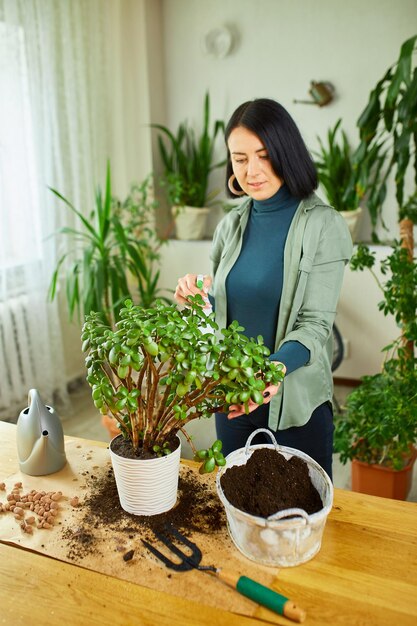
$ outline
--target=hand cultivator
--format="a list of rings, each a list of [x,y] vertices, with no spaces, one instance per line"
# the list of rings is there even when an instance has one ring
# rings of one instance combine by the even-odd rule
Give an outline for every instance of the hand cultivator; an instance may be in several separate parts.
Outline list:
[[[215,576],[224,583],[233,588],[243,595],[277,613],[297,622],[303,622],[306,616],[305,611],[294,604],[291,600],[267,587],[245,576],[240,576],[232,572],[220,569],[212,565],[201,565],[202,553],[198,546],[173,527],[167,527],[167,535],[155,531],[155,536],[180,560],[176,562],[170,559],[147,541],[141,540],[147,549],[170,569],[179,572],[184,572],[195,569]],[[177,546],[170,537],[175,539],[187,549],[188,554]]]

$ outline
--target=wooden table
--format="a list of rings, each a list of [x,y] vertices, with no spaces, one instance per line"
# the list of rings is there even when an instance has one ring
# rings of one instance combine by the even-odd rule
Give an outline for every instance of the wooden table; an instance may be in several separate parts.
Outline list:
[[[275,586],[307,611],[306,625],[357,626],[417,625],[417,504],[374,497],[336,489],[333,509],[327,520],[321,550],[312,561],[297,567],[279,570]],[[208,607],[204,602],[194,602],[150,589],[11,545],[7,545],[0,539],[0,623],[12,626],[68,624],[72,625],[127,625],[189,626],[209,625],[248,626],[268,623],[270,613],[259,606],[252,618]],[[0,454],[0,479],[16,471],[16,459],[9,454]],[[0,446],[15,438],[15,427],[0,421]],[[277,615],[275,623],[289,625],[293,623]]]

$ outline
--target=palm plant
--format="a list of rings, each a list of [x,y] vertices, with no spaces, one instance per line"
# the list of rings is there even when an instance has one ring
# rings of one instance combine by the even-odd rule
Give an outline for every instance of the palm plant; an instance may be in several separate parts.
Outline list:
[[[156,267],[159,261],[159,249],[162,243],[153,227],[156,203],[151,199],[151,190],[149,177],[140,185],[134,185],[125,201],[121,202],[112,198],[110,165],[108,162],[104,195],[100,187],[96,190],[94,207],[86,217],[55,189],[50,189],[80,220],[80,228],[63,227],[56,233],[68,238],[72,247],[60,257],[52,277],[49,289],[49,297],[52,301],[56,297],[61,271],[66,267],[66,297],[70,321],[76,312],[83,318],[91,311],[99,312],[107,322],[113,326],[118,317],[118,311],[125,298],[134,296],[145,306],[149,306],[160,296],[158,287],[159,271]]]

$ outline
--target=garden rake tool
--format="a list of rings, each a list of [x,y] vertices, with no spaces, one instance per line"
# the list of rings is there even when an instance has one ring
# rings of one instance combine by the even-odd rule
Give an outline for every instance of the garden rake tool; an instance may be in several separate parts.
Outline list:
[[[303,622],[306,616],[306,612],[286,597],[245,576],[240,576],[233,572],[217,568],[213,565],[200,565],[202,558],[202,553],[198,546],[173,527],[167,527],[167,535],[154,531],[155,536],[174,554],[179,558],[180,562],[174,562],[147,541],[141,540],[147,549],[169,568],[175,571],[183,572],[195,569],[215,576],[224,583],[233,588],[243,595],[277,613],[297,622]],[[168,533],[192,552],[188,555],[183,551],[169,538]]]

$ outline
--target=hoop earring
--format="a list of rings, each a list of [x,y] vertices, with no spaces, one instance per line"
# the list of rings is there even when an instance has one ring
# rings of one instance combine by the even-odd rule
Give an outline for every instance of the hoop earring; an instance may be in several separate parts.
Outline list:
[[[242,196],[247,194],[242,190],[240,191],[237,191],[234,187],[233,183],[236,178],[236,177],[233,173],[228,180],[228,187],[231,192],[232,193],[237,196]]]

